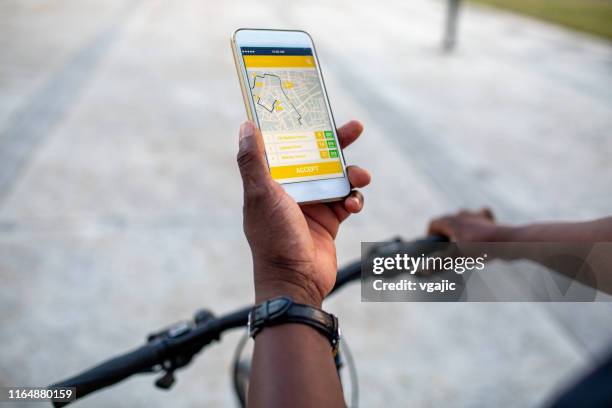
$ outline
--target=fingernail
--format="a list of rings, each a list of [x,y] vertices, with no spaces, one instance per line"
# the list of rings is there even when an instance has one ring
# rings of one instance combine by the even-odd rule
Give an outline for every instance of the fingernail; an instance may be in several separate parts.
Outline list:
[[[241,143],[243,139],[247,137],[251,137],[254,133],[255,130],[253,122],[247,121],[242,124],[240,128],[239,136],[239,140]]]
[[[351,197],[351,199],[350,197],[351,203],[352,201],[357,209],[360,205],[360,202],[358,198],[356,197]]]

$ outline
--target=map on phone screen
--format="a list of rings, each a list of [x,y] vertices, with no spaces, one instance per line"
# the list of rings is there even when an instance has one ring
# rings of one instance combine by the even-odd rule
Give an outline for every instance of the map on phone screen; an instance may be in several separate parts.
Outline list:
[[[247,72],[250,90],[258,121],[265,143],[268,162],[272,176],[277,182],[286,183],[340,177],[344,176],[339,154],[339,150],[312,50],[307,48],[242,47],[241,51]]]

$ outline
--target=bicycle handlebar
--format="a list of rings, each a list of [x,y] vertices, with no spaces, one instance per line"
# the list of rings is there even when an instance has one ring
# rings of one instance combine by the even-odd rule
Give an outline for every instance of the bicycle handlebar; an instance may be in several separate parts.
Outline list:
[[[49,388],[62,387],[75,387],[77,399],[98,390],[115,384],[135,374],[149,372],[159,372],[164,371],[171,376],[174,370],[188,364],[193,356],[209,343],[220,338],[221,333],[229,329],[246,326],[250,307],[246,307],[216,319],[209,313],[200,320],[197,315],[193,323],[182,322],[159,333],[151,335],[148,343],[130,352],[118,356],[91,368],[75,376],[52,385]],[[166,383],[156,384],[162,388],[169,388],[173,382],[173,378],[164,376],[157,382],[166,378]],[[70,402],[54,402],[54,407],[62,407]]]
[[[197,353],[214,340],[219,340],[222,333],[229,329],[246,326],[251,307],[249,306],[215,319],[211,312],[205,310],[198,312],[192,322],[182,322],[149,336],[147,344],[129,352],[118,356],[91,368],[75,376],[52,385],[49,388],[64,387],[75,387],[77,399],[103,388],[113,385],[135,374],[148,372],[153,373],[166,372],[163,376],[156,381],[156,385],[161,388],[169,388],[174,382],[174,371],[188,364]],[[374,248],[369,256],[390,254],[399,250],[418,252],[425,250],[428,244],[448,241],[444,236],[430,236],[411,242],[405,242],[398,238]],[[332,293],[346,284],[359,278],[361,274],[361,261],[355,261],[338,270],[337,278]],[[70,402],[54,402],[54,407],[62,407]]]
[[[426,251],[430,244],[448,242],[448,238],[440,235],[431,235],[409,242],[403,241],[398,237],[384,243],[384,245],[375,247],[367,256],[371,257],[376,256],[386,256],[402,250],[408,252],[416,253]],[[359,278],[361,274],[361,260],[350,263],[337,271],[336,282],[331,292],[332,294],[341,287],[350,282]]]
[[[99,389],[110,386],[127,378],[141,371],[160,363],[158,348],[148,344],[132,351],[114,358],[98,365],[74,377],[52,385],[51,388],[60,387],[75,387],[77,392],[77,398],[81,398]],[[66,405],[70,402],[54,402],[54,407],[61,407]]]

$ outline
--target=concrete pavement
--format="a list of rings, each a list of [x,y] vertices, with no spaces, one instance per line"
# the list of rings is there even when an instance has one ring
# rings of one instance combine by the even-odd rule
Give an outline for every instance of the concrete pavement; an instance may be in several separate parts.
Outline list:
[[[229,46],[229,33],[239,26],[304,28],[315,37],[337,122],[358,118],[367,126],[363,139],[345,152],[349,161],[371,169],[375,182],[366,191],[366,211],[347,222],[338,242],[340,263],[359,256],[359,242],[383,239],[399,234],[408,238],[422,235],[429,217],[464,206],[491,205],[504,222],[522,222],[544,218],[579,219],[608,215],[612,198],[612,138],[612,47],[607,43],[527,19],[482,8],[463,9],[458,52],[448,56],[439,52],[445,3],[421,0],[379,2],[353,1],[233,2],[91,1],[5,2],[0,6],[0,220],[0,385],[45,385],[141,343],[147,333],[207,306],[220,313],[252,302],[249,251],[242,234],[240,181],[235,164],[238,125],[245,116]],[[357,362],[362,406],[536,406],[595,360],[612,341],[609,304],[361,304],[357,284],[329,300],[328,308],[338,315]],[[229,364],[239,333],[231,333],[182,372],[170,393],[154,390],[151,377],[139,377],[87,399],[82,406],[232,406]]]

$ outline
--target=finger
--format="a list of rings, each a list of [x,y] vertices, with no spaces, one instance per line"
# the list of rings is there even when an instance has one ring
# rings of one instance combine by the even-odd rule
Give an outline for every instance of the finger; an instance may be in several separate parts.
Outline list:
[[[338,215],[331,206],[333,203],[329,204],[325,203],[314,203],[316,204],[301,205],[302,212],[307,216],[307,220],[310,226],[312,221],[321,227],[325,228],[334,238],[337,233],[339,224],[338,219]]]
[[[349,195],[349,196],[345,198],[344,203],[344,208],[350,213],[359,213],[363,209],[364,201],[364,197],[361,192],[357,190],[353,190]]]
[[[346,209],[344,205],[344,201],[339,201],[330,204],[330,207],[334,213],[339,223],[342,223],[344,220],[350,216],[350,214]]]
[[[428,235],[440,235],[445,237],[454,242],[456,238],[447,217],[443,217],[441,218],[435,219],[430,222],[428,229]]]
[[[358,188],[362,188],[370,184],[371,180],[371,174],[366,170],[357,166],[352,165],[347,167],[348,178],[351,186]]]
[[[355,120],[352,120],[337,129],[337,131],[340,147],[344,149],[354,142],[361,134],[363,131],[363,125],[359,122]]]
[[[331,204],[331,208],[340,223],[349,217],[351,213],[357,213],[361,211],[363,207],[364,199],[362,194],[358,191],[354,190],[342,201],[335,202]]]
[[[262,135],[253,122],[248,121],[242,124],[240,128],[239,141],[239,151],[237,157],[238,164],[243,181],[245,192],[258,186],[267,185],[271,179],[265,156],[265,150]]]

